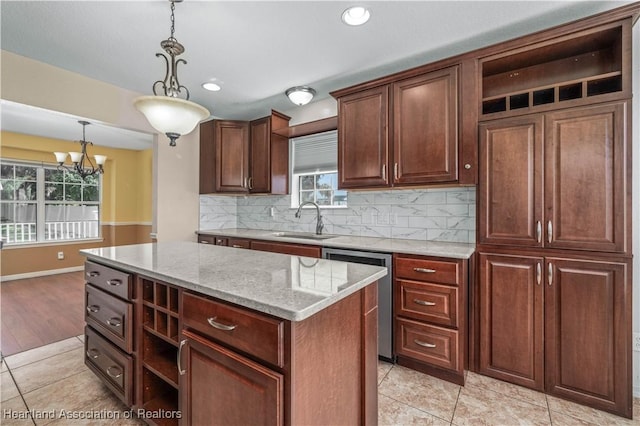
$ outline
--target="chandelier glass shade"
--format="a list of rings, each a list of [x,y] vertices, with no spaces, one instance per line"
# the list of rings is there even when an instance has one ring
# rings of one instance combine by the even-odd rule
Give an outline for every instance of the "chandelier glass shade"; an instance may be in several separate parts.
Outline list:
[[[185,51],[184,46],[178,42],[174,36],[175,22],[174,12],[175,8],[175,2],[171,0],[171,36],[160,43],[166,54],[156,52],[156,57],[162,57],[165,61],[166,71],[164,80],[158,80],[152,85],[154,96],[144,96],[134,99],[134,106],[143,114],[154,129],[166,135],[170,140],[170,146],[175,146],[177,140],[181,135],[191,133],[198,123],[210,116],[210,112],[205,108],[189,100],[190,95],[188,89],[180,84],[177,74],[177,68],[180,63],[186,64],[185,60],[175,58]],[[179,97],[184,94],[185,100]],[[162,92],[158,93],[160,88]]]
[[[58,165],[58,169],[62,170],[65,169],[68,171],[77,173],[83,180],[88,176],[104,173],[104,165],[108,156],[100,155],[94,155],[95,165],[91,160],[87,152],[87,145],[93,145],[93,143],[86,140],[85,133],[85,127],[91,123],[84,121],[78,121],[83,127],[83,139],[77,142],[81,144],[81,152],[54,152]],[[73,166],[65,166],[64,164],[68,155],[70,155]]]

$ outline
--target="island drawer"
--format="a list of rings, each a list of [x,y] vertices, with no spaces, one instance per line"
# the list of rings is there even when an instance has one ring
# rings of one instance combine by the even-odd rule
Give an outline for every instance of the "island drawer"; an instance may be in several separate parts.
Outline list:
[[[415,319],[452,327],[457,327],[458,323],[458,288],[454,287],[435,284],[401,280],[396,280],[396,293],[395,297],[396,309],[396,314]]]
[[[85,278],[88,283],[105,291],[126,300],[131,300],[132,296],[132,275],[103,265],[87,261],[85,264]]]
[[[396,255],[394,258],[394,273],[397,278],[400,278],[452,285],[458,285],[461,281],[460,262],[404,255]]]
[[[397,327],[396,332],[396,350],[397,354],[423,361],[432,365],[455,371],[459,370],[461,366],[459,354],[459,332],[457,331],[430,325],[402,318],[397,318],[396,323]]]
[[[100,377],[103,381],[116,395],[123,402],[129,406],[133,404],[133,358],[121,351],[102,337],[90,327],[86,325],[85,330],[85,364]]]
[[[183,294],[181,310],[183,318],[183,327],[194,329],[218,341],[277,366],[284,367],[284,321],[260,314],[246,309],[240,308],[185,292]]]
[[[85,318],[86,322],[100,332],[107,338],[127,353],[131,353],[133,344],[132,333],[133,307],[131,303],[125,302],[107,293],[87,284],[86,289],[85,305],[86,307]]]

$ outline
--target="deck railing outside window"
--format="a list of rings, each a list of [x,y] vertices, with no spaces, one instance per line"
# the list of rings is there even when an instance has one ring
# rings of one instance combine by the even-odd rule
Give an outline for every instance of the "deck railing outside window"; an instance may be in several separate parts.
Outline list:
[[[99,238],[99,221],[76,221],[74,222],[49,222],[45,223],[45,241],[58,241],[82,239]],[[5,223],[0,225],[0,239],[9,244],[16,244],[33,242],[37,242],[36,233],[36,223]]]

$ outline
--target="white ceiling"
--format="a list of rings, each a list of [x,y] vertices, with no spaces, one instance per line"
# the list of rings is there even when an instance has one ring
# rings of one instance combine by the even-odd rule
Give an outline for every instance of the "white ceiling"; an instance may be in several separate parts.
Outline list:
[[[178,76],[190,91],[192,100],[208,108],[215,117],[230,119],[251,119],[266,115],[273,109],[285,111],[294,107],[283,94],[287,88],[297,85],[310,85],[318,91],[315,101],[328,97],[331,91],[381,76],[567,22],[630,3],[625,1],[384,1],[186,1],[176,4],[175,36],[187,49],[181,57],[189,62],[179,66]],[[0,1],[2,49],[144,94],[151,94],[152,82],[164,78],[164,61],[154,56],[161,51],[159,42],[168,37],[170,5],[167,0],[145,1]],[[341,11],[354,4],[366,5],[371,12],[371,20],[362,27],[348,27],[340,21]],[[30,129],[29,120],[15,123],[2,103],[2,129],[10,123]],[[214,79],[223,87],[220,92],[207,92],[199,84]],[[80,126],[76,123],[73,131],[79,139]]]

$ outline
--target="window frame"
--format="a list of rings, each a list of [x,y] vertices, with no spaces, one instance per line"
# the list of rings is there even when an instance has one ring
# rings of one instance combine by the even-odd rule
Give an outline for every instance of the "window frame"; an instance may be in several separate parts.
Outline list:
[[[36,168],[36,199],[26,203],[36,204],[36,216],[35,220],[36,228],[36,241],[30,241],[11,242],[2,240],[5,249],[29,246],[39,246],[54,245],[75,244],[94,241],[103,241],[102,230],[103,179],[102,173],[97,176],[98,180],[97,188],[98,190],[98,201],[70,200],[46,200],[45,193],[45,169],[60,170],[56,164],[43,162],[36,162],[4,158],[0,158],[0,165],[23,166],[32,167]],[[71,206],[75,205],[88,206],[98,206],[97,231],[97,236],[84,238],[58,239],[45,239],[46,219],[46,205],[58,205]],[[1,204],[19,204],[20,200],[0,200]],[[68,173],[73,173],[75,172],[63,169],[64,177]],[[63,178],[62,184],[67,186],[68,182]],[[81,191],[83,191],[85,185],[81,185]],[[64,220],[62,223],[75,221]],[[66,210],[64,214],[66,217]]]
[[[336,186],[330,190],[334,193],[337,191],[347,191],[338,189],[337,182],[337,170],[319,170],[314,172],[294,174],[292,172],[291,187],[291,208],[295,208],[297,209],[302,201],[301,192],[313,192],[314,196],[314,202],[317,202],[316,195],[317,190],[315,176],[323,174],[336,174]],[[300,181],[303,176],[314,176],[314,190],[304,190],[301,188]],[[319,208],[324,209],[344,209],[348,208],[348,200],[345,204],[341,205],[329,204],[331,205],[322,204],[318,204]],[[305,206],[302,208],[315,208],[312,206]]]

